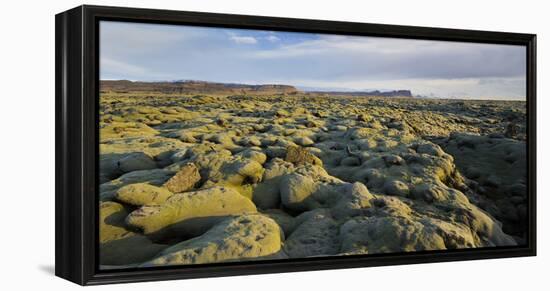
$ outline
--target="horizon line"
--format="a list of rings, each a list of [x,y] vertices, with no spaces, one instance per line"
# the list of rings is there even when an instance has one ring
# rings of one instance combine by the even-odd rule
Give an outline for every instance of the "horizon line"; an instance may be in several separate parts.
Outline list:
[[[290,86],[294,87],[300,91],[312,93],[371,93],[377,91],[382,93],[400,91],[411,91],[412,98],[421,99],[450,100],[487,101],[521,101],[526,102],[527,100],[526,96],[522,96],[517,98],[495,99],[499,96],[491,97],[471,97],[467,96],[457,97],[445,97],[429,96],[425,94],[413,94],[412,90],[408,89],[363,89],[341,88],[318,87],[295,85],[273,82],[262,83],[246,82],[233,82],[213,81],[194,79],[157,80],[107,79],[101,79],[98,81],[123,81],[149,83],[166,83],[189,82],[200,82],[209,83],[228,84],[237,85],[256,86],[269,85]],[[311,90],[303,89],[304,88],[311,88]]]

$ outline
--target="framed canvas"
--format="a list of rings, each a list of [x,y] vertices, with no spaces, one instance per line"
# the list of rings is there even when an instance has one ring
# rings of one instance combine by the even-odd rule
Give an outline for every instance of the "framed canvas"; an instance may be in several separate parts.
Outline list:
[[[95,6],[81,6],[56,15],[56,275],[82,285],[236,275],[526,256],[536,255],[536,175],[535,106],[536,86],[535,35],[527,34],[251,16]]]

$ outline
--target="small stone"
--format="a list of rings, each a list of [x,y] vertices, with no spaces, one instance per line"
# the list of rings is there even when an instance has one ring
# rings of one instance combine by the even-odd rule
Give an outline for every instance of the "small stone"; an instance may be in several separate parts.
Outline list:
[[[181,168],[179,172],[167,181],[163,186],[169,190],[174,193],[178,193],[186,191],[193,188],[201,178],[200,174],[197,168],[194,164],[188,163]]]
[[[252,137],[248,138],[248,145],[253,146],[258,146],[258,147],[262,145],[262,143],[259,138],[258,138],[254,136],[250,136]]]
[[[360,121],[367,122],[372,120],[372,116],[371,116],[367,114],[360,114],[357,116],[357,120]]]
[[[322,166],[322,161],[317,157],[311,153],[307,150],[301,147],[292,146],[288,146],[286,154],[285,161],[290,162],[296,165],[299,165],[310,164]]]
[[[305,125],[307,126],[305,127],[312,128],[319,126],[316,124],[318,123],[316,123],[313,121],[307,121]]]
[[[222,127],[226,127],[228,124],[227,120],[220,118],[219,117],[216,121],[216,124]]]
[[[337,125],[335,126],[334,127],[333,125],[332,130],[339,131],[346,131],[348,128],[346,126],[342,125]]]
[[[395,165],[401,165],[405,164],[405,162],[403,158],[397,155],[385,155],[387,156],[383,156],[383,159],[388,166]]]
[[[314,144],[314,141],[312,140],[308,137],[299,137],[295,139],[295,143],[297,144],[305,147],[310,146]]]
[[[275,114],[276,117],[280,118],[284,117],[288,117],[290,115],[286,110],[282,109],[278,110],[277,110]]]

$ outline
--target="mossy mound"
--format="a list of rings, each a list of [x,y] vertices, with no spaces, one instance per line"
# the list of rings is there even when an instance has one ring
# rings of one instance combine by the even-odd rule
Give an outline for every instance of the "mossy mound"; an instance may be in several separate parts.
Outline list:
[[[281,250],[281,244],[284,239],[281,229],[273,220],[265,216],[258,214],[250,214],[227,219],[221,222],[204,234],[200,236],[172,246],[164,250],[155,258],[141,265],[142,267],[212,263],[217,262],[240,261],[254,259],[260,259],[274,255]]]
[[[466,101],[311,95],[263,96],[250,95],[218,96],[139,92],[110,92],[102,95],[100,107],[100,197],[101,203],[100,239],[101,265],[108,268],[208,263],[277,258],[406,252],[515,245],[524,242],[527,212],[526,185],[525,104],[521,102]]]
[[[150,127],[142,123],[136,122],[112,122],[110,123],[104,123],[100,124],[100,139],[104,140],[108,139],[121,138],[134,137],[153,136],[159,133]]]
[[[137,183],[135,184],[131,184],[124,186],[117,190],[114,196],[118,200],[124,203],[136,206],[151,205],[156,205],[164,203],[167,199],[174,194],[165,188],[155,186],[145,183]]]
[[[228,216],[241,214],[245,213],[256,212],[256,208],[251,201],[234,190],[226,187],[212,187],[214,188],[205,189],[192,192],[179,193],[172,196],[163,204],[159,205],[144,206],[133,212],[125,218],[128,225],[139,228],[146,234],[150,235],[157,240],[176,236],[185,237],[192,237],[202,233],[207,230],[214,224],[220,220]]]
[[[122,204],[110,201],[101,202],[99,208],[99,242],[102,243],[127,238],[136,234],[126,228],[124,221],[126,217],[129,213],[127,208]]]
[[[193,188],[201,179],[200,173],[195,165],[191,163],[188,163],[181,167],[180,170],[163,185],[165,187],[172,192],[177,193],[186,191]]]

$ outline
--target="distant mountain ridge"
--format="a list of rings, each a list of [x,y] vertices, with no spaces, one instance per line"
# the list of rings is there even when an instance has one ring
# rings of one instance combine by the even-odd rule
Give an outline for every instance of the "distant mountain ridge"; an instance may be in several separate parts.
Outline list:
[[[372,97],[376,96],[381,97],[413,97],[411,90],[401,90],[383,91],[375,90],[373,91],[309,91],[306,93],[319,94],[325,94],[343,96],[355,96]]]
[[[162,82],[148,82],[121,80],[114,81],[108,80],[102,80],[100,83],[101,91],[108,91],[123,92],[134,91],[149,92],[201,94],[247,94],[262,95],[285,94],[295,94],[300,91],[293,86],[274,84],[253,85],[229,83],[222,83],[188,80],[184,81]]]
[[[387,97],[413,97],[411,90],[404,90],[382,91],[377,90],[371,91],[302,91],[291,85],[271,84],[254,85],[233,83],[225,83],[202,81],[188,80],[150,82],[122,80],[100,80],[100,90],[106,92],[106,91],[121,92],[155,92],[183,94],[216,94],[239,95],[249,94],[252,95],[292,95],[300,93],[310,95],[326,95],[349,96],[357,96],[370,97],[374,96]]]

